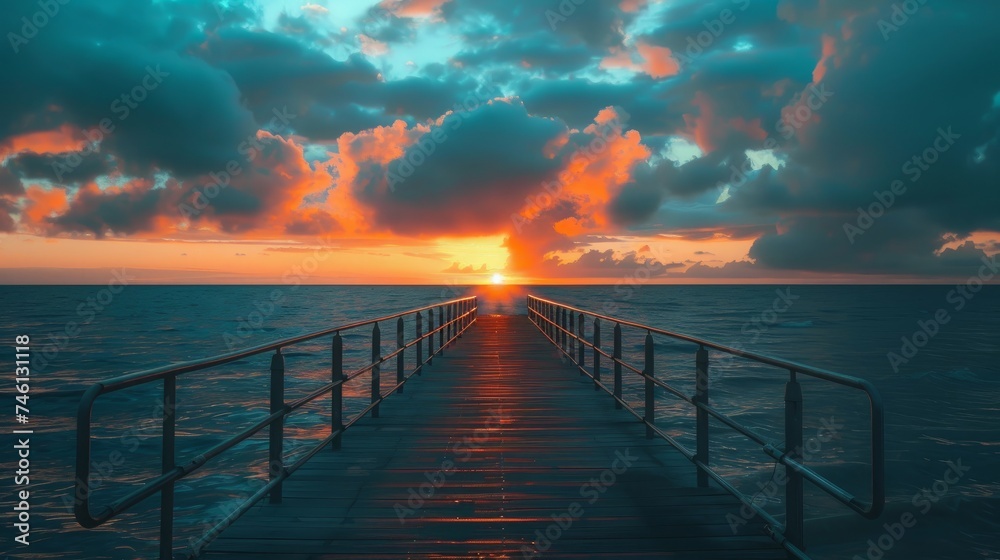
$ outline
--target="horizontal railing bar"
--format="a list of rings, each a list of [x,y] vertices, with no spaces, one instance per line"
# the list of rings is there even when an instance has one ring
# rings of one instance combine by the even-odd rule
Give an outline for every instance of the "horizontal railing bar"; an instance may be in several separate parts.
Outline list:
[[[635,322],[618,319],[529,295],[528,299],[529,317],[533,318],[539,331],[563,353],[569,355],[558,340],[548,335],[548,330],[564,341],[569,338],[581,344],[581,355],[584,347],[593,349],[595,355],[603,356],[672,393],[758,444],[766,454],[801,476],[815,486],[854,511],[869,519],[877,518],[884,507],[884,416],[882,398],[872,383],[866,380],[778,358],[741,350],[695,337],[652,327]],[[539,303],[556,310],[556,314],[569,312],[604,320],[617,325],[623,325],[697,344],[703,349],[708,348],[787,370],[793,375],[798,373],[863,391],[869,399],[871,423],[872,502],[864,502],[799,461],[793,458],[751,428],[745,427],[710,405],[688,397],[679,391],[606,352],[579,334],[575,333],[549,318],[550,311],[538,308]],[[639,417],[649,428],[672,444],[701,470],[762,515],[767,515],[707,465],[644,417]],[[786,538],[782,532],[773,529],[772,537],[797,557],[808,558],[797,546]],[[585,374],[594,377],[570,355],[570,360]],[[769,516],[765,516],[777,527],[777,522]]]
[[[726,353],[742,357],[783,369],[792,370],[803,374],[878,394],[872,384],[866,380],[859,378],[783,359],[738,349],[719,343],[638,323],[583,310],[578,308],[534,296],[527,296],[536,301],[557,306],[564,309],[625,326],[636,328],[703,346]],[[551,322],[543,316],[544,321]],[[536,315],[543,315],[536,311]]]
[[[623,406],[624,409],[643,422],[643,416],[631,406],[628,402],[614,394],[613,390],[609,390],[607,386],[601,381],[596,379],[590,371],[586,369],[585,365],[581,365],[569,352],[559,348],[562,353],[566,355],[573,364],[586,376],[593,380],[598,387],[602,389]],[[539,329],[543,336],[555,345],[555,341],[545,332]]]
[[[567,333],[580,343],[619,364],[692,405],[705,411],[724,424],[761,446],[764,452],[782,464],[802,474],[804,478],[818,488],[856,512],[866,517],[870,516],[872,502],[863,502],[849,492],[841,488],[807,466],[787,457],[785,453],[774,446],[773,442],[738,423],[709,405],[697,402],[654,376],[649,376],[624,361],[614,357],[585,339],[578,336],[542,314],[537,314],[544,321],[554,326],[556,330]],[[543,332],[543,335],[559,348],[562,353],[570,357],[571,361],[592,378],[594,377],[582,367],[550,337]],[[600,382],[595,380],[598,385],[613,396],[617,401],[622,402]],[[644,419],[637,413],[631,412],[646,424]]]
[[[753,502],[751,498],[736,488],[707,465],[695,459],[693,463],[723,488],[757,513],[768,525],[768,534],[775,542],[788,550],[801,560],[813,560],[785,538],[783,532],[779,529],[782,525],[776,518]]]
[[[187,555],[188,560],[193,560],[199,557],[202,549],[219,535],[224,530],[230,526],[245,513],[270,493],[273,489],[284,481],[285,477],[282,475],[271,480],[238,506],[211,529],[195,542],[191,548],[191,553]]]
[[[263,344],[246,349],[195,360],[169,365],[124,375],[104,381],[102,393],[108,393],[157,380],[170,375],[179,375],[218,366],[251,356],[346,331],[395,319],[431,309],[475,299],[473,296],[427,306],[375,319],[360,321]]]
[[[692,405],[705,411],[716,419],[750,439],[761,446],[765,446],[773,445],[773,442],[767,439],[754,431],[739,424],[710,405],[699,402],[692,401]]]
[[[103,507],[98,515],[92,515],[89,509],[90,492],[81,500],[76,513],[82,526],[91,528],[99,526],[204,466],[207,462],[256,434],[279,419],[289,415],[297,409],[329,392],[335,387],[369,371],[376,366],[394,357],[405,348],[421,342],[438,331],[475,314],[479,306],[474,306],[470,310],[417,339],[412,343],[382,358],[378,361],[353,372],[350,376],[328,384],[294,401],[223,442],[219,443],[197,456],[185,465],[177,467],[151,479],[142,487]],[[401,317],[446,305],[476,299],[471,297],[458,299],[367,321],[347,325],[215,357],[197,361],[192,361],[126,375],[93,385],[83,393],[79,408],[78,421],[86,423],[86,429],[80,429],[80,435],[86,435],[88,441],[84,444],[89,449],[91,410],[98,397],[104,394],[162,379],[169,375],[175,375],[212,367],[281,347],[366,325]],[[324,444],[330,442],[367,413],[375,405],[400,387],[401,383],[370,405],[343,428],[327,438]],[[459,334],[476,322],[474,318]],[[458,338],[457,334],[446,342],[451,343]],[[271,481],[276,485],[283,479],[279,478]],[[417,368],[427,365],[427,360]],[[268,484],[267,489],[274,488]]]
[[[268,494],[274,487],[279,485],[319,451],[343,433],[346,428],[333,432],[318,443],[314,447],[295,463],[289,467],[282,469],[281,473],[239,505],[233,511],[195,542],[192,548],[193,554],[188,555],[188,559],[196,559],[200,554],[201,550],[222,532]]]
[[[566,329],[546,318],[542,318],[553,325],[559,330],[566,333],[580,343],[586,347],[592,349],[604,357],[608,358],[613,363],[619,364],[630,371],[643,378],[650,380],[653,384],[662,388],[689,404],[693,405],[696,403],[693,399],[664,381],[654,376],[649,376],[627,362],[608,353],[599,347]],[[546,336],[549,340],[556,344],[547,334]],[[559,349],[565,354],[570,355],[565,350]]]
[[[800,462],[788,457],[786,453],[771,444],[764,447],[764,452],[783,465],[797,472],[818,488],[858,513],[866,517],[870,515],[870,509],[871,503],[858,500],[856,496],[838,486],[810,468]]]

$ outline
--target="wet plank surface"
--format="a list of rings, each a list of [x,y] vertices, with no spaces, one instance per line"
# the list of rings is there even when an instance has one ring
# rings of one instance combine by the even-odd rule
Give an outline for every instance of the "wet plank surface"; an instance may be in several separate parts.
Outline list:
[[[201,556],[211,560],[374,558],[785,558],[784,554],[753,521],[734,534],[725,516],[739,513],[739,502],[721,489],[696,489],[694,467],[664,441],[644,439],[644,427],[626,412],[615,410],[611,399],[565,362],[525,316],[480,316],[470,331],[421,375],[407,382],[404,394],[392,396],[381,405],[381,418],[366,418],[345,434],[341,451],[324,450],[285,482],[283,504],[259,504],[223,533]]]

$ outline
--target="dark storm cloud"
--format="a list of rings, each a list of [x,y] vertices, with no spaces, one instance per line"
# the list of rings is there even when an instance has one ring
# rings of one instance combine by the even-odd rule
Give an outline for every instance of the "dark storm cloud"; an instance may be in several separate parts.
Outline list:
[[[90,181],[114,171],[115,166],[109,157],[96,153],[87,154],[73,153],[51,153],[37,154],[33,152],[23,152],[11,158],[8,164],[12,172],[24,179],[42,179],[57,185],[77,184]]]
[[[542,182],[550,180],[563,164],[561,158],[546,156],[545,147],[565,131],[564,124],[554,120],[530,116],[521,104],[496,101],[469,112],[451,114],[409,148],[404,156],[389,163],[385,169],[380,166],[371,167],[359,177],[356,186],[358,199],[373,208],[378,225],[403,234],[478,233],[495,233],[509,228],[511,215],[520,208],[526,196],[535,191]]]
[[[238,28],[226,28],[209,37],[199,55],[232,77],[245,102],[260,123],[266,123],[271,117],[274,109],[285,107],[299,115],[314,104],[333,106],[350,102],[352,97],[344,86],[357,83],[373,83],[378,81],[378,71],[363,55],[356,54],[343,61],[338,61],[316,48],[295,38],[271,32]]]
[[[1000,6],[977,6],[978,17],[972,22],[961,5],[939,6],[932,12],[919,13],[887,41],[876,22],[890,10],[854,20],[852,39],[836,43],[836,60],[823,79],[836,96],[821,110],[821,120],[800,143],[790,150],[788,166],[737,189],[731,202],[756,210],[784,211],[788,216],[789,229],[759,239],[750,254],[763,266],[825,270],[872,270],[926,274],[959,274],[963,268],[974,265],[982,253],[972,248],[936,254],[946,233],[967,234],[977,230],[997,230],[1000,225],[1000,193],[995,189],[1000,172],[997,111],[993,102],[1000,88],[999,53],[990,45],[996,32],[991,21],[1000,15]],[[894,181],[901,181],[906,190],[894,199],[886,213],[851,243],[844,224],[860,224],[857,208],[869,209],[877,200],[875,192],[888,192]],[[978,147],[985,147],[978,162],[975,154]]]
[[[586,251],[576,260],[570,262],[548,261],[549,268],[545,271],[551,275],[565,277],[635,277],[637,274],[644,278],[648,277],[653,278],[667,275],[685,267],[685,263],[675,262],[662,262],[655,258],[649,258],[634,252],[627,253],[620,258],[616,258],[612,250],[601,251],[592,249]]]
[[[99,238],[111,232],[125,235],[148,231],[154,227],[153,223],[158,216],[170,213],[172,202],[167,191],[160,189],[152,189],[146,184],[133,184],[119,191],[113,192],[103,192],[93,188],[81,190],[68,210],[58,217],[49,219],[53,227],[60,231],[78,233],[90,233]]]
[[[584,2],[564,2],[560,0],[545,0],[534,2],[526,2],[512,9],[510,0],[478,0],[474,2],[447,2],[440,8],[444,19],[464,32],[467,43],[477,46],[493,41],[495,36],[522,37],[540,31],[550,32],[560,42],[581,43],[593,49],[607,52],[608,48],[621,45],[624,39],[624,28],[635,17],[620,10],[620,0],[588,0]],[[560,3],[571,5],[571,9],[564,7],[561,12]]]
[[[518,41],[503,41],[493,42],[480,48],[462,51],[454,57],[456,61],[468,66],[480,68],[489,66],[516,67],[527,65],[527,71],[536,71],[548,74],[567,74],[584,67],[600,57],[600,53],[581,44],[571,45],[563,45],[553,42],[551,33],[542,31]]]
[[[621,106],[630,116],[629,126],[643,134],[673,133],[684,125],[682,108],[670,105],[665,98],[664,86],[645,80],[622,84],[595,82],[584,79],[540,81],[525,80],[517,92],[532,113],[556,116],[575,128],[582,128],[590,124],[598,111],[609,106]]]
[[[187,176],[223,165],[234,156],[241,138],[255,129],[252,117],[239,105],[239,92],[228,75],[198,59],[180,54],[191,39],[199,34],[204,21],[217,22],[217,16],[208,5],[115,0],[100,3],[76,2],[67,5],[31,40],[14,48],[0,49],[0,60],[9,79],[0,108],[0,135],[7,137],[68,125],[96,134],[95,130],[103,121],[114,126],[113,132],[103,135],[102,148],[124,161],[125,171],[140,174],[154,167]],[[15,21],[38,10],[36,2],[16,1],[0,4],[0,21]]]
[[[705,156],[678,167],[642,168],[611,203],[611,217],[634,230],[675,232],[696,240],[700,232],[760,236],[750,254],[760,268],[940,275],[956,275],[983,256],[975,247],[939,251],[947,235],[1000,229],[1000,194],[995,187],[1000,176],[1000,114],[995,101],[1000,88],[1000,75],[995,71],[1000,55],[989,45],[1000,7],[976,4],[973,19],[968,5],[942,4],[919,12],[887,38],[878,21],[892,17],[892,3],[820,3],[783,2],[779,17],[756,11],[760,3],[751,6],[682,72],[685,79],[663,85],[659,96],[689,120],[673,132],[696,131],[709,150]],[[675,17],[646,39],[674,48],[728,2],[674,4]],[[794,107],[798,94],[808,96],[814,75],[833,94],[809,122],[795,123],[794,134],[785,134],[779,123],[783,107]],[[866,209],[898,179],[908,188],[874,224],[851,243],[843,228],[858,221],[858,207]],[[769,141],[786,165],[749,172],[745,151],[764,149]],[[913,159],[960,133],[948,150],[932,154],[933,166]],[[767,138],[739,133],[756,120]],[[732,184],[731,199],[716,204],[721,185]],[[742,39],[756,47],[736,54],[730,47]],[[529,107],[539,94],[527,92]],[[693,206],[684,201],[693,198],[700,202]]]
[[[0,196],[5,195],[18,195],[23,194],[24,190],[19,177],[15,174],[5,165],[0,166]]]

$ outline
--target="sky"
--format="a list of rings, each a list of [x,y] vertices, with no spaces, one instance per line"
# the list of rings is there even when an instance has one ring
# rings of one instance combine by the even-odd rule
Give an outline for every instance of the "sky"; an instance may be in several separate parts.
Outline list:
[[[984,0],[446,0],[290,1],[17,0],[0,3],[6,45],[0,47],[6,85],[0,95],[0,283],[102,283],[124,268],[138,283],[488,283],[501,276],[509,283],[612,283],[631,280],[670,283],[945,283],[975,277],[1000,254],[1000,54],[995,44],[1000,3]]]

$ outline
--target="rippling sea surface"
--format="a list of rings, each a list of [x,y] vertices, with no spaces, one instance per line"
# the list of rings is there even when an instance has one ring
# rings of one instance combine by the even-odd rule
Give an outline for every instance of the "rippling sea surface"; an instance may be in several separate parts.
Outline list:
[[[30,400],[32,529],[29,549],[10,541],[13,503],[13,374],[0,387],[4,401],[2,507],[5,526],[0,551],[12,558],[132,559],[157,557],[158,498],[151,498],[97,530],[82,530],[71,516],[76,406],[85,387],[125,373],[213,355],[358,320],[372,318],[468,294],[480,296],[480,313],[525,314],[525,295],[532,293],[588,309],[867,379],[876,385],[885,399],[887,509],[881,519],[867,522],[807,485],[807,546],[815,558],[1000,558],[1000,287],[988,287],[966,298],[949,286],[624,286],[546,287],[168,286],[130,286],[109,299],[100,286],[1,287],[0,334],[12,372],[15,335],[29,334],[36,359]],[[183,462],[267,415],[269,357],[265,354],[181,377],[178,382],[177,455]],[[103,471],[92,499],[94,509],[133,490],[159,471],[159,383],[101,396],[94,411],[93,457]],[[864,500],[870,493],[867,400],[855,391],[808,378],[803,383],[808,465]],[[177,547],[185,547],[266,481],[266,432],[216,459],[177,485]],[[712,405],[777,442],[781,442],[786,372],[710,353]],[[783,491],[767,492],[775,463],[747,440],[713,422],[712,461],[737,486],[778,515],[783,511]],[[286,349],[286,398],[308,394],[329,379],[329,337]],[[694,345],[656,338],[656,373],[689,394],[693,391]],[[288,421],[286,449],[294,456],[329,433],[328,399],[321,399]],[[693,446],[693,413],[684,403],[665,394],[658,397],[658,417],[667,431]],[[344,335],[346,370],[364,364],[370,354],[370,330],[364,329]],[[364,407],[370,380],[364,375],[346,386],[347,417]],[[623,354],[641,369],[644,332],[624,329]],[[642,406],[641,380],[626,374],[625,395],[637,408]],[[909,513],[917,521],[898,541],[885,528]],[[381,324],[384,354],[395,345],[395,323]],[[947,474],[950,464],[963,466],[961,479]],[[833,438],[819,429],[833,425]],[[609,324],[603,341],[611,341]]]

